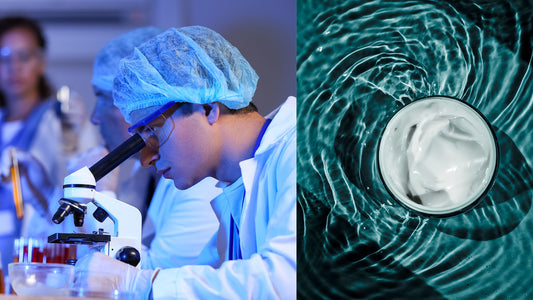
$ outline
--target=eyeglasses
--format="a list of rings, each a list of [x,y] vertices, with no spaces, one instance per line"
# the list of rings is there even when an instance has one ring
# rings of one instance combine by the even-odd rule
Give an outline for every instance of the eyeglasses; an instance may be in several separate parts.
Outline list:
[[[164,120],[161,126],[155,126],[143,125],[129,131],[133,134],[138,133],[148,146],[153,149],[157,149],[161,147],[169,140],[170,136],[173,131],[175,127],[174,120],[172,116],[177,109],[183,104],[181,103],[177,103],[166,110],[160,115]],[[169,118],[173,124],[170,130],[165,130],[165,127]],[[151,123],[154,118],[147,123]],[[148,120],[143,120],[144,124]]]
[[[173,118],[171,116],[167,118],[167,117],[163,115],[164,119],[162,126],[153,127],[148,125],[143,126],[138,128],[134,130],[134,134],[135,133],[139,134],[148,146],[153,149],[156,149],[162,146],[167,142],[170,137],[170,135],[174,129],[175,125]],[[172,128],[168,132],[164,128],[169,118],[172,122]]]
[[[31,49],[13,50],[8,47],[4,47],[0,49],[0,64],[6,64],[15,62],[22,63],[26,63],[30,62],[32,58],[38,57],[42,54],[42,50],[38,49]]]

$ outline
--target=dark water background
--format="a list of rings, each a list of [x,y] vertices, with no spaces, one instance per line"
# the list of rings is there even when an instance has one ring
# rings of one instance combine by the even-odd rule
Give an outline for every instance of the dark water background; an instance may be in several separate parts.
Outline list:
[[[297,78],[298,106],[298,297],[306,299],[533,299],[533,172],[533,87],[532,64],[533,2],[524,1],[308,1],[298,0]],[[485,115],[496,131],[500,150],[500,167],[493,188],[473,209],[454,217],[434,218],[420,216],[400,206],[386,192],[377,172],[376,151],[380,135],[390,117],[399,109],[414,100],[433,95],[451,96],[470,103]]]

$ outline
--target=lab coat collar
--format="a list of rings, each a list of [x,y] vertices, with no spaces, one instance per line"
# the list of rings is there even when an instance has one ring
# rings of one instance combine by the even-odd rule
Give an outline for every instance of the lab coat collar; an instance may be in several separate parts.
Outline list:
[[[237,181],[223,188],[221,195],[216,198],[223,198],[230,210],[231,214],[236,222],[237,226],[240,224],[240,220],[242,212],[242,208],[244,195],[243,179],[241,176]]]
[[[284,104],[279,107],[265,118],[273,119],[267,129],[255,154],[252,158],[240,162],[240,166],[242,174],[241,180],[244,186],[245,194],[243,194],[244,198],[244,202],[240,204],[239,209],[240,214],[246,214],[247,210],[254,209],[257,205],[256,201],[251,201],[251,199],[257,199],[258,190],[254,188],[254,184],[257,180],[256,176],[258,167],[264,165],[261,162],[267,159],[278,145],[291,136],[290,132],[296,130],[296,97],[289,97]],[[239,221],[235,220],[239,226],[241,234],[245,228],[240,228],[240,215]]]

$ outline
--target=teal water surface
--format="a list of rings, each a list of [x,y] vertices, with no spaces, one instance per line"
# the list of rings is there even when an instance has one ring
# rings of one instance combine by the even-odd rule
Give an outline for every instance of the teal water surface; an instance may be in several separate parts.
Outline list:
[[[298,119],[298,297],[307,299],[533,299],[533,213],[531,209],[533,194],[533,101],[532,50],[533,6],[527,1],[303,1],[298,1],[298,53],[297,57]],[[500,150],[500,164],[493,188],[472,210],[452,217],[434,218],[418,215],[397,204],[384,187],[377,170],[376,155],[380,135],[391,116],[408,103],[431,95],[442,95],[462,99],[482,112],[495,129]]]

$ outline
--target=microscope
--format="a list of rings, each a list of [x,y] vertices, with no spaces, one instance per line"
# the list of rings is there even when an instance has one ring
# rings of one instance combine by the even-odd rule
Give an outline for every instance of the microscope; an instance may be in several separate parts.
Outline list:
[[[59,201],[60,206],[52,219],[53,223],[60,224],[72,213],[74,224],[81,232],[73,233],[56,233],[48,237],[48,243],[78,244],[87,245],[95,248],[99,248],[101,252],[133,266],[140,267],[142,217],[139,209],[95,190],[96,182],[106,175],[127,159],[145,146],[143,139],[137,134],[124,142],[89,168],[86,166],[65,177],[63,188],[64,192],[63,197]],[[98,225],[110,218],[112,226],[111,232],[106,232]],[[85,220],[88,210],[88,206],[93,213],[88,216],[89,220]],[[91,230],[91,233],[84,233]]]

